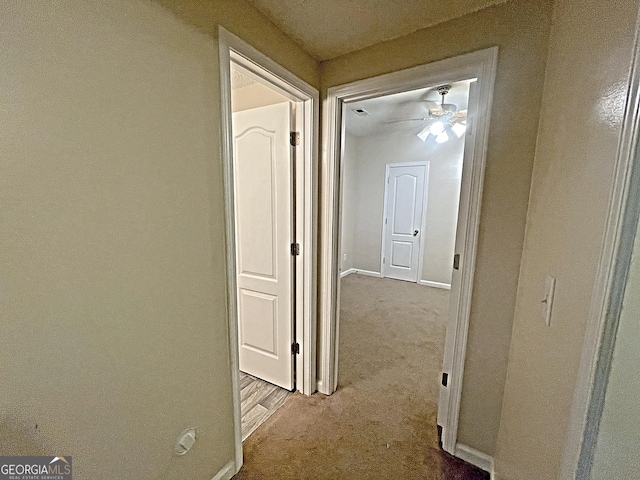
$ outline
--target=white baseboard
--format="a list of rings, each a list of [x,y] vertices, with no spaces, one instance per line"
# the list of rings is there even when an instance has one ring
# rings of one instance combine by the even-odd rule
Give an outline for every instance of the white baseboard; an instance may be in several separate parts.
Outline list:
[[[420,280],[419,283],[421,285],[437,288],[449,290],[451,289],[451,285],[449,284],[424,280]]]
[[[329,395],[324,389],[324,385],[322,380],[317,380],[316,384],[316,388],[317,392],[318,392],[325,395]]]
[[[362,275],[370,276],[380,278],[382,278],[382,274],[380,272],[376,272],[367,270],[355,269],[351,269],[356,271],[353,273],[356,273]]]
[[[344,271],[340,273],[340,278],[342,278],[346,276],[357,272],[357,270],[353,268],[351,268],[349,269]]]
[[[211,480],[229,480],[237,473],[235,461],[232,460],[224,466]]]
[[[483,453],[468,446],[458,443],[455,450],[455,456],[481,469],[490,473],[492,479],[494,475],[494,461],[493,457]]]

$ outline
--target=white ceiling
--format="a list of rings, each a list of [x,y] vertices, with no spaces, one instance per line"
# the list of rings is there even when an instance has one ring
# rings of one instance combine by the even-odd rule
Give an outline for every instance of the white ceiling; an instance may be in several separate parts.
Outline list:
[[[430,26],[450,20],[495,4],[503,3],[508,0],[287,0],[247,0],[252,4],[319,61],[329,59],[384,41],[399,37]]]
[[[346,132],[359,137],[395,132],[404,132],[408,134],[415,135],[426,125],[425,121],[418,120],[412,121],[389,123],[397,120],[418,119],[428,116],[428,105],[423,101],[428,100],[440,102],[441,98],[434,87],[420,89],[351,103],[345,103],[343,114]],[[451,89],[445,98],[445,102],[455,104],[459,110],[467,109],[470,80],[451,84]],[[360,108],[364,109],[370,114],[366,116],[359,116],[352,110]]]

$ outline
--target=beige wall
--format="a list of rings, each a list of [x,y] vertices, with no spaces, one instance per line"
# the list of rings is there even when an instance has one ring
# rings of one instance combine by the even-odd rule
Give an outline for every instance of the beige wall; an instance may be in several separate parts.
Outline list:
[[[458,441],[482,452],[493,454],[498,431],[521,255],[546,57],[552,2],[541,0],[514,0],[397,39],[370,47],[321,64],[322,84],[324,88],[374,76],[497,45],[500,49],[482,205],[479,243],[463,390]]]
[[[496,469],[499,479],[529,479],[556,478],[566,434],[570,408],[602,241],[604,224],[625,100],[637,9],[637,1],[558,0],[550,46],[527,226],[518,291],[502,417],[496,453]],[[546,273],[558,278],[550,327],[546,327],[538,311]]]
[[[354,244],[357,216],[356,204],[357,200],[358,173],[357,168],[359,156],[359,138],[347,132],[343,144],[344,145],[342,171],[342,215],[341,230],[340,269],[343,272],[356,267],[354,260],[356,255],[356,250]]]
[[[413,132],[396,131],[391,133],[359,137],[347,137],[345,145],[348,153],[355,150],[356,155],[345,155],[345,166],[349,174],[346,178],[345,193],[343,205],[343,227],[351,234],[352,250],[351,268],[380,272],[381,266],[381,257],[386,165],[395,163],[429,161],[429,174],[427,186],[427,201],[424,258],[421,279],[450,285],[462,169],[464,138],[453,138],[442,144],[437,144],[432,137],[423,143]],[[357,147],[350,147],[349,142],[357,143]]]
[[[3,2],[0,6],[2,49],[0,153],[2,224],[0,236],[1,293],[0,298],[0,449],[3,454],[65,454],[74,456],[75,478],[210,478],[233,458],[233,434],[225,287],[223,202],[219,136],[219,77],[216,40],[181,21],[160,5],[144,1],[114,0],[83,2],[63,0],[55,2]],[[314,84],[314,62],[244,2],[219,2],[228,10],[209,13],[209,2],[202,2],[208,33],[214,33],[217,22],[243,27],[245,36]],[[171,452],[178,434],[187,427],[197,427],[198,439],[192,451],[181,458]]]
[[[640,227],[636,234],[633,257],[630,268],[613,358],[602,416],[599,428],[597,445],[592,468],[592,480],[627,479],[640,477],[640,403],[640,372],[638,368],[640,364],[640,323],[637,316],[640,311]]]
[[[186,23],[195,27],[213,38],[218,38],[218,25],[222,26],[245,41],[258,50],[311,85],[317,88],[319,84],[319,76],[318,63],[308,54],[246,0],[152,0],[167,7]]]

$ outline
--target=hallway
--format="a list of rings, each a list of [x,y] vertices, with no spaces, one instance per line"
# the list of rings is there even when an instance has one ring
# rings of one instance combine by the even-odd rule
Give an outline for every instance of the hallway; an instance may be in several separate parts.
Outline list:
[[[240,479],[386,479],[394,478],[443,480],[450,479],[486,479],[489,475],[441,451],[438,445],[436,414],[449,292],[391,279],[380,279],[353,274],[342,279],[339,388],[330,398],[318,393],[309,398],[296,393],[244,442],[244,466],[235,478]]]

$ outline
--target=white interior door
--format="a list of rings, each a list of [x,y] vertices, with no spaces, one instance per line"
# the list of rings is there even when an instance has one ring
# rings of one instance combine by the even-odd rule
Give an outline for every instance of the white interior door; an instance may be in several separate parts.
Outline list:
[[[426,181],[428,173],[428,166],[425,162],[420,164],[387,164],[387,181],[385,190],[385,213],[382,268],[383,276],[408,281],[417,282],[420,274],[419,269],[420,252],[423,238],[424,213],[426,206]]]
[[[293,262],[291,252],[293,218],[291,148],[289,143],[290,121],[290,104],[287,102],[239,112],[233,114],[236,248],[239,351],[240,370],[290,390],[294,389],[292,344],[293,340]]]

